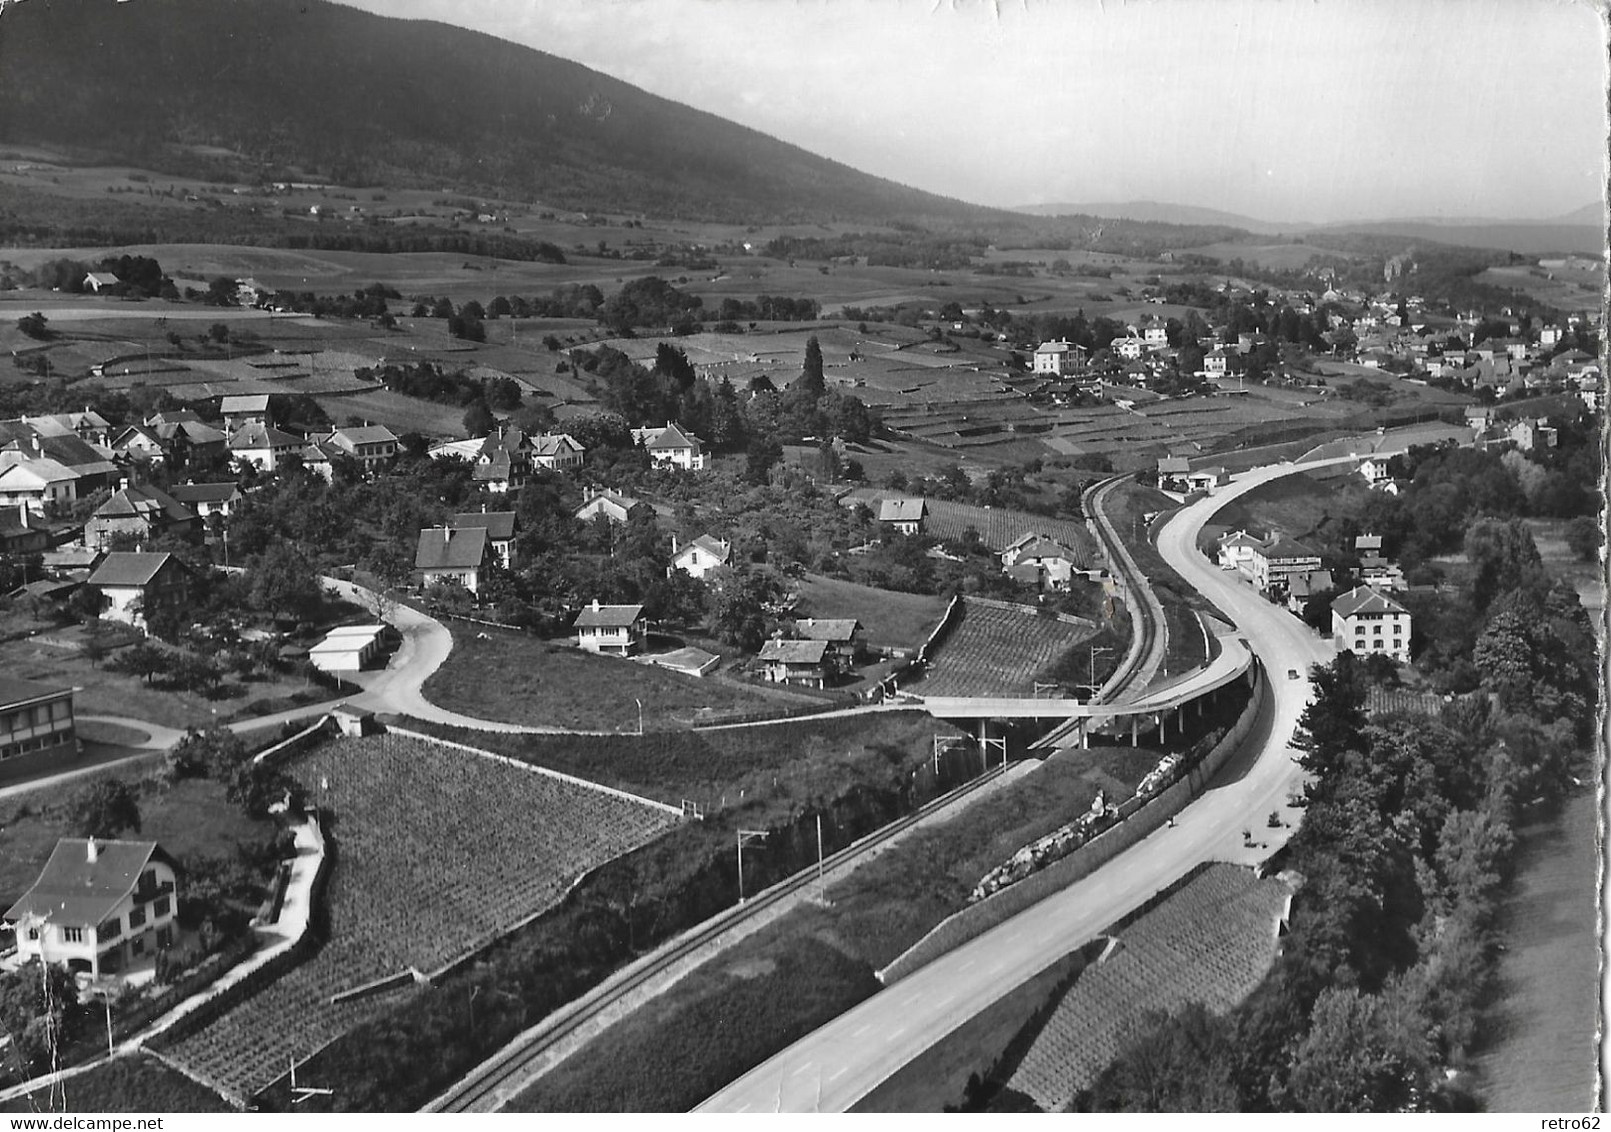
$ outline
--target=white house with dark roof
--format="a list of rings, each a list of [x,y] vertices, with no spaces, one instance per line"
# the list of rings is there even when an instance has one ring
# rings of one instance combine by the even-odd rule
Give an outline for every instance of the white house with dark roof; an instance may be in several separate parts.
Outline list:
[[[584,492],[584,502],[574,515],[578,520],[588,522],[601,514],[612,523],[625,523],[635,508],[643,505],[640,501],[610,489],[600,489],[586,488]]]
[[[122,282],[116,274],[109,272],[89,272],[82,281],[81,289],[98,295],[102,290],[114,288]]]
[[[395,458],[398,448],[398,438],[386,426],[376,425],[336,428],[323,440],[348,456],[359,461],[366,473],[372,473]]]
[[[454,528],[450,526],[420,529],[416,550],[415,569],[420,574],[422,585],[428,587],[454,581],[472,593],[478,592],[481,571],[485,565],[488,544],[487,529],[480,527]]]
[[[229,452],[236,465],[242,468],[250,467],[260,471],[270,472],[275,471],[285,456],[298,453],[307,445],[305,440],[254,420],[241,425],[233,432],[228,443]]]
[[[68,507],[77,499],[80,476],[74,471],[47,456],[34,459],[21,460],[0,467],[0,505],[26,504],[34,514],[43,516],[49,506]]]
[[[675,422],[668,422],[664,427],[632,429],[633,443],[643,445],[652,463],[687,470],[702,470],[708,466],[709,457],[704,452],[701,440]]]
[[[922,497],[896,497],[881,499],[876,520],[880,525],[894,530],[904,535],[920,534],[926,514],[926,503]]]
[[[1072,344],[1065,340],[1041,342],[1034,351],[1031,373],[1057,376],[1066,376],[1079,372],[1084,366],[1085,347]]]
[[[513,541],[516,530],[516,511],[488,511],[484,509],[478,512],[461,513],[454,515],[450,523],[453,528],[460,529],[480,528],[486,531],[487,544],[503,568],[510,569],[514,563]]]
[[[1362,657],[1375,653],[1383,653],[1400,662],[1409,662],[1412,619],[1410,612],[1395,600],[1368,586],[1359,586],[1335,598],[1332,604],[1332,632],[1337,645]]]
[[[266,426],[273,424],[271,394],[238,394],[222,396],[220,410],[225,423],[225,431],[231,435],[243,425],[253,423]]]
[[[1252,553],[1252,576],[1255,583],[1262,591],[1284,586],[1290,576],[1320,570],[1322,562],[1319,553],[1306,545],[1278,533],[1272,540],[1255,548]]]
[[[189,569],[177,558],[169,553],[115,552],[108,552],[86,581],[88,585],[98,588],[107,604],[101,616],[148,630],[148,617],[152,612],[182,608],[189,599]]]
[[[142,543],[162,534],[171,532],[190,537],[199,537],[202,527],[200,516],[188,506],[153,485],[131,486],[125,485],[104,501],[85,523],[83,539],[86,547],[105,549],[117,534],[131,535]]]
[[[667,572],[669,578],[671,570],[680,570],[694,578],[703,578],[716,569],[728,565],[731,555],[731,544],[709,535],[700,535],[679,549],[674,536],[673,541],[673,560]]]
[[[38,879],[2,917],[15,928],[19,957],[65,966],[71,971],[99,977],[124,970],[144,957],[173,946],[176,939],[179,864],[155,842],[66,838],[59,840]]]
[[[536,436],[531,441],[530,461],[534,466],[552,469],[565,469],[583,466],[586,448],[567,433],[555,433]]]
[[[192,481],[171,486],[168,493],[172,498],[190,508],[205,520],[216,514],[227,520],[243,499],[239,485],[233,481],[197,484]]]
[[[602,605],[596,600],[580,611],[573,623],[579,647],[587,651],[625,656],[640,650],[646,641],[647,625],[641,604],[627,605]]]

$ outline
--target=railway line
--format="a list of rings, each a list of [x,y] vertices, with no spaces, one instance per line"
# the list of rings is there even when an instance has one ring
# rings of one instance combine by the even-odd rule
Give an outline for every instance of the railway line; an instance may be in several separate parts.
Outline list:
[[[811,865],[677,937],[619,971],[591,991],[563,1007],[520,1036],[422,1109],[426,1112],[496,1112],[540,1073],[540,1064],[553,1050],[678,964],[690,959],[740,924],[809,889],[819,879],[819,868]],[[938,811],[989,784],[1005,771],[998,763],[974,779],[822,859],[820,872],[825,874],[882,845]]]
[[[1097,700],[1125,702],[1140,695],[1162,664],[1167,646],[1167,630],[1163,609],[1105,509],[1112,492],[1130,477],[1115,476],[1087,487],[1082,498],[1082,506],[1091,529],[1103,549],[1131,613],[1132,635],[1126,654],[1095,696]]]

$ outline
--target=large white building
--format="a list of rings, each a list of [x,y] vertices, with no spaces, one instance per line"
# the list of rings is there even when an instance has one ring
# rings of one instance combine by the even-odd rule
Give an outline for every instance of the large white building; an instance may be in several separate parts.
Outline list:
[[[1367,586],[1358,586],[1335,599],[1332,604],[1332,632],[1338,647],[1348,649],[1361,656],[1382,653],[1401,663],[1410,660],[1411,615],[1405,607],[1383,594]]]

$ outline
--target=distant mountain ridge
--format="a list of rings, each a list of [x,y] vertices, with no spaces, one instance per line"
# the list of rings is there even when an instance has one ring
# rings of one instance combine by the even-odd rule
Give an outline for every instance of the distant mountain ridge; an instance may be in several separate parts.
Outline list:
[[[1076,204],[1055,203],[1018,207],[1015,211],[1038,216],[1079,215],[1180,224],[1218,224],[1240,228],[1252,234],[1301,236],[1307,233],[1351,232],[1398,236],[1461,246],[1509,250],[1525,256],[1555,252],[1603,253],[1607,234],[1605,205],[1593,202],[1560,217],[1540,220],[1444,217],[1431,217],[1326,223],[1268,221],[1213,209],[1149,201],[1115,203]]]
[[[878,178],[552,55],[446,24],[387,18],[320,0],[35,0],[6,6],[0,30],[0,142],[55,146],[168,172],[205,167],[196,147],[230,150],[247,171],[305,170],[308,176],[353,184],[412,184],[534,200],[558,207],[744,222],[986,218],[1005,214]]]

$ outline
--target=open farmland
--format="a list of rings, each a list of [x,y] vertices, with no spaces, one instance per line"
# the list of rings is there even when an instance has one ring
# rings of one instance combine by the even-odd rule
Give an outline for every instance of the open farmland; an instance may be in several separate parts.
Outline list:
[[[924,640],[940,620],[946,605],[944,598],[885,590],[808,573],[799,584],[795,616],[827,619],[852,618],[860,621],[866,631],[869,644],[875,647],[914,648]]]
[[[1067,615],[1043,613],[1033,608],[975,598],[964,598],[955,621],[929,655],[925,676],[905,689],[921,696],[1034,696],[1036,681],[1056,666],[1061,659],[1096,632],[1093,623]]]
[[[289,1057],[303,1058],[408,994],[407,989],[331,1004],[331,997],[402,972],[436,972],[558,903],[572,884],[591,869],[656,837],[680,820],[673,812],[605,790],[423,739],[390,734],[328,742],[287,766],[329,816],[336,860],[325,895],[330,937],[315,955],[225,1015],[165,1050],[175,1062],[244,1095],[254,1095],[282,1075]]]
[[[1084,969],[1049,1015],[1007,1083],[1010,1088],[1027,1095],[1048,1112],[1064,1109],[1078,1090],[1089,1088],[1123,1048],[1127,1039],[1148,1011],[1175,1009],[1199,1001],[1218,1014],[1228,1010],[1248,995],[1265,975],[1278,953],[1277,927],[1292,891],[1284,880],[1259,879],[1250,869],[1214,862],[1128,925],[1112,932],[1117,945],[1106,958]]]

